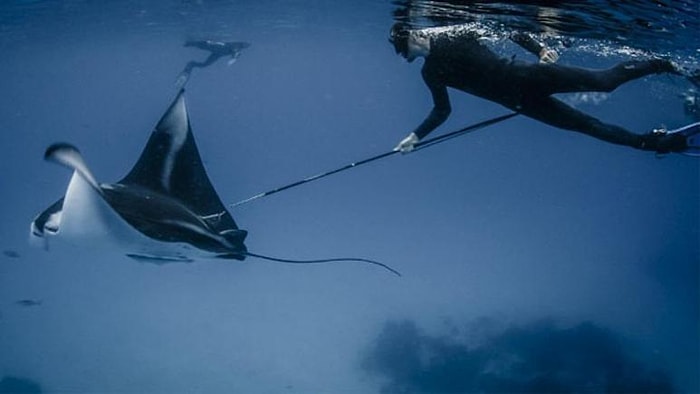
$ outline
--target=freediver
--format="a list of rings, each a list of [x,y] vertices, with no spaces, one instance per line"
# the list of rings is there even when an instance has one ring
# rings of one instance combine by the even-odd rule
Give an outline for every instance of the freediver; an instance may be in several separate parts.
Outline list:
[[[516,112],[555,127],[580,132],[607,142],[659,153],[682,152],[689,150],[687,133],[696,134],[699,127],[686,127],[683,133],[673,133],[660,128],[645,134],[635,134],[621,127],[604,123],[565,104],[552,96],[553,94],[592,91],[611,92],[623,83],[653,74],[665,73],[683,75],[671,61],[662,59],[639,60],[625,61],[605,70],[594,70],[555,64],[558,56],[549,48],[526,35],[512,35],[511,40],[539,57],[539,63],[500,57],[483,43],[479,34],[465,25],[418,29],[411,29],[406,23],[398,22],[392,26],[389,39],[396,51],[410,63],[419,57],[425,58],[422,70],[422,76],[432,96],[434,107],[424,121],[397,145],[395,149],[404,153],[412,150],[418,142],[447,120],[451,110],[447,87],[457,89],[500,104]]]
[[[201,41],[186,41],[184,47],[195,47],[210,52],[209,56],[202,62],[192,61],[188,62],[183,70],[179,75],[176,81],[177,88],[183,88],[189,79],[191,73],[194,68],[204,68],[214,63],[223,57],[230,56],[227,65],[232,65],[238,58],[242,50],[249,47],[251,43],[243,42],[225,42],[209,40]]]

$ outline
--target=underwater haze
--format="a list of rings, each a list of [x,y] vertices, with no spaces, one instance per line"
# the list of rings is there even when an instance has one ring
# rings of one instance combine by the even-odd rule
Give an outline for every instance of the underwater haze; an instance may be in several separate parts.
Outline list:
[[[424,27],[474,21],[487,25],[495,39],[492,45],[504,57],[532,58],[501,37],[514,28],[540,35],[560,52],[559,63],[600,69],[631,58],[665,57],[690,70],[699,66],[698,1],[590,1],[553,7],[553,2],[168,0],[164,1],[11,0],[0,3],[0,71],[3,93],[0,97],[0,210],[0,392],[198,392],[287,393],[500,392],[700,392],[700,159],[676,154],[662,156],[607,143],[519,116],[427,149],[386,158],[229,209],[239,226],[249,232],[246,244],[251,252],[294,259],[354,256],[380,261],[401,272],[401,278],[377,267],[355,263],[288,265],[249,258],[244,261],[203,259],[190,263],[154,265],[78,245],[60,250],[33,248],[27,243],[30,221],[64,194],[71,172],[43,160],[44,150],[55,141],[76,144],[100,182],[116,182],[132,167],[160,117],[177,94],[176,78],[188,61],[206,59],[206,51],[182,45],[190,39],[250,42],[231,66],[224,60],[192,72],[185,91],[193,134],[211,181],[225,205],[390,150],[426,117],[433,103],[420,75],[421,60],[408,64],[386,39],[396,20]],[[573,94],[560,97],[576,108],[639,133],[663,126],[673,129],[698,120],[683,105],[692,86],[681,77],[657,75],[633,81],[608,94]],[[508,113],[502,106],[452,90],[452,116],[434,135]]]

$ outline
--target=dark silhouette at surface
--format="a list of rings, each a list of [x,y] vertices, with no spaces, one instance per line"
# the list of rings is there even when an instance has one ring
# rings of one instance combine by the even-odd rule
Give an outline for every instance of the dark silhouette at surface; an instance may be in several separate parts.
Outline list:
[[[183,45],[186,47],[195,47],[209,52],[209,56],[202,62],[192,61],[188,62],[183,70],[178,76],[176,84],[178,88],[184,87],[189,79],[193,68],[203,68],[213,64],[223,57],[230,57],[227,63],[229,65],[233,64],[240,55],[242,50],[249,47],[251,43],[243,42],[225,42],[209,40],[202,41],[188,41]]]
[[[671,61],[660,59],[626,61],[605,70],[596,70],[559,65],[546,59],[546,47],[521,38],[516,35],[512,40],[527,50],[540,56],[540,63],[520,61],[514,58],[502,58],[481,41],[481,36],[468,26],[464,25],[441,28],[411,29],[402,23],[395,23],[390,34],[390,41],[398,53],[410,62],[419,57],[426,58],[422,70],[422,76],[431,93],[434,106],[427,118],[395,148],[404,152],[412,150],[413,146],[443,123],[449,116],[451,108],[447,87],[457,89],[500,104],[514,111],[555,127],[583,133],[607,142],[660,153],[681,152],[687,149],[686,135],[656,130],[643,134],[636,134],[618,126],[604,123],[565,104],[551,95],[559,93],[588,92],[611,92],[624,83],[649,75],[665,73],[682,75]]]

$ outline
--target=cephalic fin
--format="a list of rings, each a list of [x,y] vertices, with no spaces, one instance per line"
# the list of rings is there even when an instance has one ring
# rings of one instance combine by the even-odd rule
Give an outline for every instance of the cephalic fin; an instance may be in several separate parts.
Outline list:
[[[85,162],[79,150],[73,145],[66,143],[55,143],[48,147],[44,155],[44,159],[67,167],[75,171],[93,188],[100,194],[102,195],[103,193],[96,179]]]

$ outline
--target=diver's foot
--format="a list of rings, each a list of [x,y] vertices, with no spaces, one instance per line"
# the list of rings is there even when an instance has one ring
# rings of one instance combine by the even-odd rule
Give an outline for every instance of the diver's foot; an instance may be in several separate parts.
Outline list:
[[[653,59],[649,61],[653,69],[658,73],[665,73],[678,74],[682,75],[680,68],[676,63],[670,60],[666,59],[662,59]]]
[[[700,121],[674,130],[666,130],[665,128],[655,129],[651,132],[642,136],[642,143],[640,148],[644,150],[653,151],[660,154],[673,153],[680,153],[693,156],[700,156]]]
[[[684,138],[685,146],[680,152],[681,153],[690,156],[700,157],[700,122],[696,122],[667,132],[669,136],[679,136]]]
[[[651,132],[642,136],[642,143],[640,148],[643,150],[652,151],[660,154],[664,154],[674,152],[682,152],[687,146],[685,137],[679,134],[672,134],[662,127],[658,129],[655,129]]]

